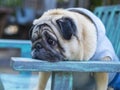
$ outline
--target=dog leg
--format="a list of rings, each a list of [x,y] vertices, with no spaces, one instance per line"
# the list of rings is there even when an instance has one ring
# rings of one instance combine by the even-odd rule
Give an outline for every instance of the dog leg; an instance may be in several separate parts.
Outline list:
[[[35,90],[45,90],[46,85],[50,75],[50,72],[39,72],[39,81],[37,87],[37,89]]]
[[[97,72],[99,73],[94,73],[95,80],[96,82],[96,86],[97,90],[107,90],[108,86],[108,74],[106,73],[101,73]],[[105,61],[109,60],[108,61],[112,59],[109,57],[105,57],[101,60],[107,60]]]
[[[108,82],[108,77],[107,73],[101,73],[97,72],[99,73],[94,73],[94,75],[96,83],[96,90],[107,90]]]

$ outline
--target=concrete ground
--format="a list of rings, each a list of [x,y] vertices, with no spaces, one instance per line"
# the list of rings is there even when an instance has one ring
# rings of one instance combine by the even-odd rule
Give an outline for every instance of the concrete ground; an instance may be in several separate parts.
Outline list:
[[[22,75],[18,74],[20,75],[16,74],[17,75],[13,74],[1,74],[1,78],[3,85],[5,89],[6,90],[34,90],[35,86],[37,85],[38,79],[38,75]],[[46,90],[50,90],[51,84],[50,85],[51,81],[52,80],[49,80],[47,86],[46,85]]]
[[[5,89],[6,90],[33,90],[35,87],[38,81],[38,72],[35,72],[31,74],[29,73],[26,74],[25,72],[24,75],[22,71],[22,73],[17,71],[14,71],[10,65],[10,58],[13,57],[20,57],[20,50],[18,49],[0,49],[0,77],[2,82]],[[46,88],[46,90],[50,90],[51,84],[50,86],[51,81],[50,79]]]

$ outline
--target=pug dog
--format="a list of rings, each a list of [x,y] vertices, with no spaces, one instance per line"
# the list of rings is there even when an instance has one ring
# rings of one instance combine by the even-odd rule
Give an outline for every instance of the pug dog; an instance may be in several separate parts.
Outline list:
[[[32,58],[52,62],[68,60],[73,60],[80,61],[87,60],[85,61],[92,60],[108,60],[106,61],[114,60],[118,60],[117,56],[116,56],[113,48],[112,45],[108,39],[105,34],[105,30],[104,26],[100,20],[93,13],[88,10],[81,8],[71,8],[67,9],[54,9],[47,11],[39,18],[35,20],[34,19],[32,30],[31,28],[30,34],[32,45]],[[92,73],[77,72],[73,72],[73,90],[107,90],[108,88],[108,83],[112,81],[115,78],[112,78],[116,75],[112,73],[108,74],[109,73],[98,72]],[[45,90],[46,84],[51,73],[49,72],[40,72],[39,82],[36,90]],[[111,74],[113,76],[109,78]]]

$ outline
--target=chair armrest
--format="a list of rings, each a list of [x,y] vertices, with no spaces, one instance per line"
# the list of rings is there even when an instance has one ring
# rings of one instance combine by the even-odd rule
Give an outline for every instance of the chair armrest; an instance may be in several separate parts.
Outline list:
[[[72,90],[72,86],[73,82],[72,72],[70,71],[81,72],[120,72],[120,62],[104,61],[68,61],[52,62],[44,61],[28,58],[23,58],[15,57],[10,58],[12,59],[11,62],[11,66],[12,66],[14,70],[25,71],[37,71],[52,72],[52,82],[51,87],[52,89],[50,90]]]
[[[31,42],[28,40],[16,40],[4,39],[0,39],[0,48],[19,48],[21,51],[21,57],[31,57],[30,53],[31,51]]]
[[[69,71],[84,72],[120,72],[120,62],[118,61],[119,62],[105,61],[66,61],[54,62],[50,62],[38,60],[29,58],[28,58],[12,57],[11,60],[12,58],[11,63],[11,67],[12,65],[13,69],[20,71],[46,71],[44,72],[53,71]]]

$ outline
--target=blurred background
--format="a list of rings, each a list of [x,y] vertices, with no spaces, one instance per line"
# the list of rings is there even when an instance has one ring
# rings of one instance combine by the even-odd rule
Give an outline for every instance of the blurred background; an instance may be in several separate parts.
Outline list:
[[[5,39],[10,40],[8,39],[21,40],[29,40],[29,30],[31,26],[33,21],[35,18],[39,18],[44,12],[50,9],[57,8],[64,8],[77,7],[81,7],[86,8],[92,11],[93,12],[96,7],[101,6],[113,5],[120,4],[120,0],[0,0],[0,39]],[[15,73],[10,67],[10,58],[14,56],[20,56],[20,49],[11,48],[7,47],[9,48],[0,48],[0,72],[5,73]]]
[[[28,33],[30,28],[32,24],[32,22],[35,18],[39,18],[45,10],[46,11],[50,9],[57,8],[62,8],[77,7],[81,7],[86,8],[92,11],[94,10],[94,8],[98,6],[109,5],[119,4],[120,2],[120,0],[0,0],[0,38],[3,39],[29,39],[28,37]]]
[[[120,4],[120,0],[0,0],[0,40],[3,39],[3,40],[7,39],[8,40],[12,39],[13,40],[29,40],[29,30],[31,26],[34,19],[38,18],[46,11],[50,9],[57,8],[64,8],[77,7],[81,7],[86,8],[92,11],[93,12],[96,7],[100,6],[115,5]],[[11,48],[7,47],[9,48],[0,48],[0,73],[5,74],[14,74],[18,72],[13,71],[10,66],[10,58],[14,56],[20,56],[20,49]]]
[[[81,7],[86,8],[92,11],[94,11],[94,10],[97,6],[101,6],[112,5],[120,4],[120,0],[0,0],[0,39],[7,39],[24,40],[28,40],[29,38],[29,30],[32,24],[32,22],[35,18],[39,18],[44,12],[50,9],[57,8],[62,8],[77,7]],[[0,52],[2,52],[2,54],[0,54],[0,59],[5,54],[3,54],[4,52],[2,51],[8,51],[5,49],[6,50],[1,49],[3,50],[0,49]],[[11,54],[13,53],[8,53]],[[10,49],[9,51],[11,51]],[[15,52],[16,54],[16,51]]]

